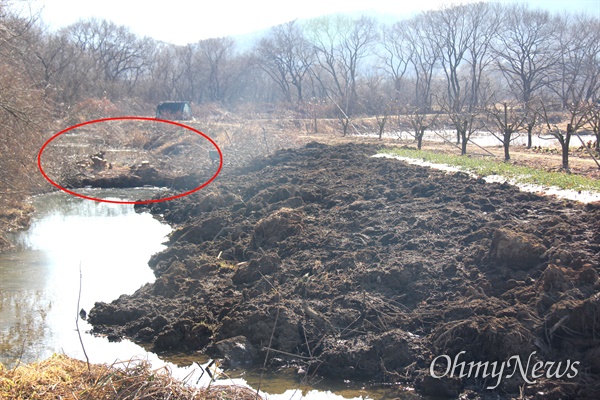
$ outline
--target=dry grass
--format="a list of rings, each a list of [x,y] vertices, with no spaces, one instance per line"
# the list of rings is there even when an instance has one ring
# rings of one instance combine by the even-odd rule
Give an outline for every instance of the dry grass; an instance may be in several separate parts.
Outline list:
[[[34,209],[29,203],[27,203],[23,194],[9,195],[0,194],[0,252],[9,249],[12,245],[10,240],[4,235],[8,232],[13,232],[25,229],[29,226]]]
[[[0,399],[29,399],[44,400],[55,399],[124,400],[187,399],[210,400],[240,400],[261,399],[254,390],[239,386],[213,386],[206,388],[198,388],[190,386],[172,377],[167,368],[152,369],[148,362],[141,360],[131,360],[110,365],[93,364],[89,372],[85,362],[73,359],[63,355],[54,355],[48,359],[40,362],[22,366],[9,370],[0,363]]]

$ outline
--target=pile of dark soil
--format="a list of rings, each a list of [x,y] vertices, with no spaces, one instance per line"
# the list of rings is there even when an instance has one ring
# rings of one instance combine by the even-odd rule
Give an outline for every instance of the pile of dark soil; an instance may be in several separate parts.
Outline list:
[[[522,192],[507,184],[489,184],[460,173],[449,174],[389,159],[371,158],[378,148],[353,144],[328,146],[310,142],[305,148],[281,151],[235,172],[226,170],[209,188],[180,200],[149,206],[152,213],[160,214],[175,227],[167,249],[150,260],[157,279],[130,296],[122,296],[110,304],[98,303],[89,315],[95,331],[115,339],[126,337],[152,345],[156,351],[206,351],[234,367],[247,362],[267,363],[273,367],[300,363],[307,372],[349,379],[411,383],[424,395],[454,395],[471,390],[500,397],[523,393],[544,398],[593,398],[600,390],[600,279],[600,204],[583,205]],[[543,361],[537,382],[526,385],[513,359],[495,390],[496,377],[473,373],[450,377],[443,356],[465,362],[505,363],[518,356],[530,381],[532,365]],[[576,377],[563,374],[567,362],[576,369]],[[552,372],[561,361],[560,373]]]

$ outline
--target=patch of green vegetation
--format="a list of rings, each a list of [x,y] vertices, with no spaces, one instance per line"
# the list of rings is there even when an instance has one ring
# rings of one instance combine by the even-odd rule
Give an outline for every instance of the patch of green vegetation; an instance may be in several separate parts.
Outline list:
[[[447,154],[437,153],[429,151],[404,148],[396,148],[392,149],[383,149],[379,152],[388,154],[416,159],[420,159],[428,162],[458,167],[465,171],[471,172],[482,177],[493,175],[499,175],[504,177],[508,180],[523,184],[532,184],[547,187],[551,186],[566,189],[579,191],[586,190],[600,192],[600,181],[578,175],[570,174],[563,172],[550,172],[525,166],[521,166],[510,163],[497,160],[479,157],[460,156]]]

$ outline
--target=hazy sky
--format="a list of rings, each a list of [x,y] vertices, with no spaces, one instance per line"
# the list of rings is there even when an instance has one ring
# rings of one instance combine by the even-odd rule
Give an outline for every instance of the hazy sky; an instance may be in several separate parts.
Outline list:
[[[344,11],[373,11],[390,16],[402,17],[418,11],[437,8],[443,4],[452,4],[461,2],[450,0],[267,0],[207,0],[105,0],[101,1],[79,0],[31,0],[33,11],[41,10],[42,20],[52,29],[69,25],[79,20],[94,17],[110,20],[119,25],[125,25],[138,35],[152,37],[156,39],[177,44],[185,44],[212,37],[232,36],[254,32],[298,18],[309,18]],[[501,0],[501,2],[527,2],[534,8],[543,8],[554,12],[575,11],[583,11],[600,16],[600,0]]]

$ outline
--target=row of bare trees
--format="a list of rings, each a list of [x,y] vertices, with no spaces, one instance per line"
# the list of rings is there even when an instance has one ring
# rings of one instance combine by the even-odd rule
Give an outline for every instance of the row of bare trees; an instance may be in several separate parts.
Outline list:
[[[375,115],[382,135],[390,115],[404,115],[418,140],[432,123],[444,124],[454,132],[464,154],[472,134],[483,126],[492,127],[507,147],[516,132],[533,132],[541,127],[567,142],[577,130],[592,128],[600,89],[600,21],[598,16],[566,14],[556,15],[522,5],[481,2],[442,7],[438,10],[424,12],[391,25],[382,25],[370,17],[327,16],[305,21],[292,21],[272,28],[253,45],[242,48],[230,37],[208,39],[180,47],[133,34],[128,28],[102,20],[81,21],[55,32],[48,31],[39,24],[4,12],[0,17],[3,25],[16,25],[23,27],[19,34],[13,34],[2,61],[17,69],[23,85],[39,95],[46,108],[57,114],[63,113],[90,99],[151,105],[164,100],[188,100],[197,103],[216,103],[232,108],[250,105],[259,112],[280,105],[303,113],[316,121],[318,117],[338,117],[347,134],[353,116]],[[554,126],[552,120],[556,112],[567,112],[571,131]]]
[[[272,28],[253,46],[241,50],[232,38],[213,38],[182,46],[170,45],[134,35],[125,27],[101,20],[82,21],[56,32],[47,32],[38,27],[29,32],[29,46],[24,49],[31,75],[44,83],[46,89],[56,91],[60,101],[69,104],[92,96],[106,96],[113,100],[124,97],[139,97],[149,102],[170,98],[235,105],[244,102],[278,102],[304,104],[312,99],[329,102],[336,112],[349,116],[366,111],[370,91],[402,105],[429,111],[439,110],[441,103],[454,112],[471,112],[494,96],[502,100],[516,100],[525,104],[542,94],[565,107],[574,101],[595,99],[600,83],[598,61],[600,27],[598,16],[574,15],[555,15],[525,6],[482,2],[448,7],[422,13],[391,25],[382,25],[367,17],[352,18],[344,15],[326,16],[302,22],[294,21]]]

